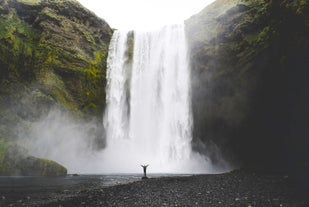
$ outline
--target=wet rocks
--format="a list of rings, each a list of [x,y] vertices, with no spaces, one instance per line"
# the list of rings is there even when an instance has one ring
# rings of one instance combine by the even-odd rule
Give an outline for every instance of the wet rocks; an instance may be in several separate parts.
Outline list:
[[[47,204],[45,206],[95,206],[209,206],[213,207],[226,206],[249,206],[253,207],[268,206],[288,206],[305,207],[309,203],[303,198],[297,197],[298,192],[289,186],[287,179],[280,175],[266,175],[240,171],[216,175],[199,175],[188,177],[154,178],[129,184],[116,186],[100,189],[90,189],[84,194],[76,195],[71,198],[60,201]]]

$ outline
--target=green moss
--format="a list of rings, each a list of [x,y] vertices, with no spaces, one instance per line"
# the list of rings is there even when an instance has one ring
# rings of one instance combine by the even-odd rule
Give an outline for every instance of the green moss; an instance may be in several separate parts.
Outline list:
[[[248,62],[252,60],[255,56],[268,47],[273,37],[273,30],[268,26],[267,26],[257,33],[247,33],[245,36],[244,34],[242,40],[238,41],[234,41],[229,43],[226,45],[226,49],[231,51],[232,54],[236,54],[236,56],[238,59],[240,63]],[[251,48],[255,48],[254,50]]]
[[[75,0],[70,1],[58,0],[47,1],[37,0],[16,0],[17,2],[3,6],[0,16],[0,81],[1,87],[0,92],[5,94],[13,100],[14,104],[18,105],[15,100],[16,96],[12,93],[13,89],[9,90],[6,83],[21,83],[20,91],[34,86],[39,86],[39,91],[48,96],[50,100],[46,101],[48,107],[55,104],[62,109],[64,108],[77,113],[84,113],[83,109],[87,109],[102,111],[104,103],[105,89],[105,75],[108,44],[112,31],[105,22],[97,18],[90,13],[86,12]],[[22,112],[16,116],[23,116],[22,119],[29,118],[28,114],[38,114],[38,112],[29,107],[26,112]],[[33,105],[39,103],[34,101]],[[19,105],[26,105],[26,102]],[[82,15],[77,15],[80,11]],[[93,114],[100,114],[100,112]]]
[[[89,61],[89,66],[81,72],[83,73],[85,78],[84,87],[83,86],[85,93],[84,104],[82,107],[83,111],[87,113],[94,114],[101,113],[104,101],[104,99],[98,98],[104,96],[105,92],[104,86],[105,80],[105,75],[104,70],[106,67],[106,52],[104,51],[96,51],[93,56],[94,58]]]
[[[85,37],[88,42],[94,45],[95,43],[95,41],[93,37],[89,32],[85,30],[81,30],[81,32],[82,32],[84,37]]]
[[[259,43],[263,43],[268,40],[269,40],[271,32],[271,30],[270,26],[265,26],[267,27],[264,27],[262,31],[258,34],[256,42],[257,41]]]
[[[84,70],[84,72],[88,78],[93,80],[100,79],[102,78],[102,74],[104,65],[104,61],[106,57],[106,52],[104,51],[98,51],[94,53],[94,58],[91,60],[90,61],[89,67]]]
[[[31,157],[34,158],[36,160],[35,165],[38,167],[36,168],[40,168],[39,170],[41,175],[46,176],[62,176],[67,174],[67,169],[61,165],[54,161],[46,159],[38,158]]]
[[[17,2],[18,2],[32,6],[39,5],[41,2],[41,0],[17,0]]]
[[[0,34],[0,38],[8,38],[21,37],[19,38],[23,37],[27,39],[33,40],[38,38],[38,33],[29,26],[28,26],[23,22],[13,16],[12,16],[8,18],[6,18],[0,17],[0,29],[1,27]]]
[[[2,171],[3,167],[3,163],[5,158],[6,152],[8,148],[10,145],[10,143],[6,141],[0,139],[0,172]]]
[[[306,0],[294,0],[292,1],[291,1],[287,3],[286,4],[287,7],[292,9],[296,14],[303,14],[304,12],[305,7],[308,6],[308,1]]]
[[[267,15],[269,15],[269,3],[262,1],[245,1],[246,7],[247,5],[249,9],[241,16],[241,20],[236,24],[234,30],[228,35],[229,41],[227,48],[234,54],[237,59],[239,64],[245,64],[250,61],[258,54],[268,47],[276,34],[270,22],[266,21]]]
[[[64,92],[66,91],[62,89],[57,87],[55,87],[51,89],[51,91],[55,98],[58,102],[59,104],[64,106],[67,109],[75,111],[79,111],[78,110],[75,103],[71,100],[73,99],[68,98],[68,95]]]
[[[48,17],[52,19],[56,22],[59,23],[61,20],[61,16],[60,16],[56,13],[55,12],[53,9],[49,8],[45,7],[47,8],[45,8],[42,10],[42,14],[46,15],[46,17]]]
[[[247,6],[251,6],[249,7],[256,6],[266,4],[267,1],[263,0],[241,0],[236,3],[241,3]]]
[[[99,108],[99,106],[97,104],[93,103],[89,103],[89,104],[83,107],[83,111],[89,114],[92,114],[97,112]]]
[[[0,17],[0,44],[0,62],[8,67],[4,68],[4,67],[0,68],[0,71],[7,69],[11,77],[12,76],[17,76],[21,73],[22,74],[30,71],[33,64],[34,59],[32,58],[34,54],[36,49],[36,45],[38,38],[38,33],[32,28],[28,26],[23,22],[17,19],[13,16],[6,18]],[[20,69],[20,73],[17,72],[18,69]]]
[[[51,71],[40,72],[40,79],[43,80],[43,85],[47,86],[53,96],[58,102],[63,104],[66,108],[77,112],[78,110],[83,109],[84,112],[88,113],[89,109],[93,110],[94,109],[99,110],[104,106],[98,107],[98,105],[102,105],[100,101],[98,101],[104,94],[104,85],[105,75],[104,70],[106,67],[106,60],[107,56],[105,50],[97,51],[93,53],[93,58],[90,58],[80,53],[65,50],[42,41],[39,45],[39,52],[37,52],[36,57],[41,61],[43,66],[47,68],[55,68],[53,71],[60,74],[65,73],[72,74],[72,80],[64,82],[60,81],[60,78]],[[69,95],[76,90],[76,85],[72,85],[78,80],[73,80],[74,76],[79,79],[83,76],[84,80],[82,83],[78,82],[79,86],[82,91],[78,94],[80,98]],[[81,62],[89,65],[86,67],[82,66]]]
[[[0,140],[0,175],[4,173],[11,172],[12,172],[15,170],[14,163],[9,157],[19,157],[22,150],[19,151],[21,152],[18,152],[14,149],[17,149],[16,144],[12,142],[4,140]]]
[[[53,68],[57,69],[75,71],[82,71],[83,69],[84,68],[80,65],[80,61],[87,62],[87,57],[83,56],[80,54],[73,51],[63,50],[65,49],[52,45],[47,42],[41,41],[38,46],[36,53],[36,59],[38,59],[42,65],[49,68]]]
[[[27,155],[27,151],[12,142],[5,141],[0,139],[0,175],[8,175],[8,176],[12,175],[35,176],[59,176],[66,175],[67,169],[61,165],[54,161],[45,159],[38,158],[31,156]]]

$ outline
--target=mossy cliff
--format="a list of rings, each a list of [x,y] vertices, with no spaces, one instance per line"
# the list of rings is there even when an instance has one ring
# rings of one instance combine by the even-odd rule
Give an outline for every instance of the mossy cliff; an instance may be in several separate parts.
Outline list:
[[[40,93],[40,99],[44,97],[46,102],[54,102],[64,106],[69,110],[78,111],[93,115],[102,112],[104,105],[105,89],[104,91],[106,61],[108,46],[112,33],[108,24],[83,7],[76,1],[72,0],[68,1],[50,0],[35,1],[31,0],[15,0],[9,1],[5,0],[0,3],[0,53],[1,75],[1,93],[7,93],[8,85],[12,82],[22,82],[31,85],[36,84],[30,92]]]
[[[109,42],[113,31],[105,21],[101,19],[74,0],[1,0],[0,5],[0,131],[0,138],[11,141],[15,139],[19,133],[14,126],[28,127],[51,109],[55,107],[68,112],[81,119],[97,119],[100,124],[105,102],[106,62]]]
[[[308,1],[300,0],[269,1],[263,0],[218,0],[193,17],[186,21],[187,34],[191,52],[192,74],[192,87],[194,122],[194,136],[196,149],[203,151],[203,144],[220,149],[227,159],[241,162],[247,166],[267,170],[285,170],[298,169],[303,173],[305,169],[309,170],[308,162],[309,152],[308,138],[309,132],[309,92],[309,52],[309,5]],[[214,161],[218,160],[216,154],[210,154]]]

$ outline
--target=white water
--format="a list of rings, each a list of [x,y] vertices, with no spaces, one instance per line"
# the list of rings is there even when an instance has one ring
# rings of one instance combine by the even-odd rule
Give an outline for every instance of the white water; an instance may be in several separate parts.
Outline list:
[[[196,153],[191,150],[192,130],[192,119],[190,99],[190,73],[185,34],[183,25],[165,26],[161,31],[151,32],[134,32],[134,52],[132,65],[130,65],[126,53],[128,48],[127,39],[128,32],[120,31],[115,31],[110,45],[108,61],[108,68],[107,107],[104,116],[104,126],[106,130],[107,146],[103,154],[103,172],[126,173],[141,172],[140,164],[149,164],[148,172],[179,173],[208,173],[215,172],[207,158]]]

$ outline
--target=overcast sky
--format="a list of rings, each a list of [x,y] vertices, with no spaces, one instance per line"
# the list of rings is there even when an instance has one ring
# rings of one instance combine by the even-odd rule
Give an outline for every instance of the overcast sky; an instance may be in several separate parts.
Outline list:
[[[157,28],[164,25],[181,22],[186,19],[200,11],[214,0],[77,0],[81,3],[86,7],[108,22],[112,28],[121,29],[131,29],[148,30]]]

